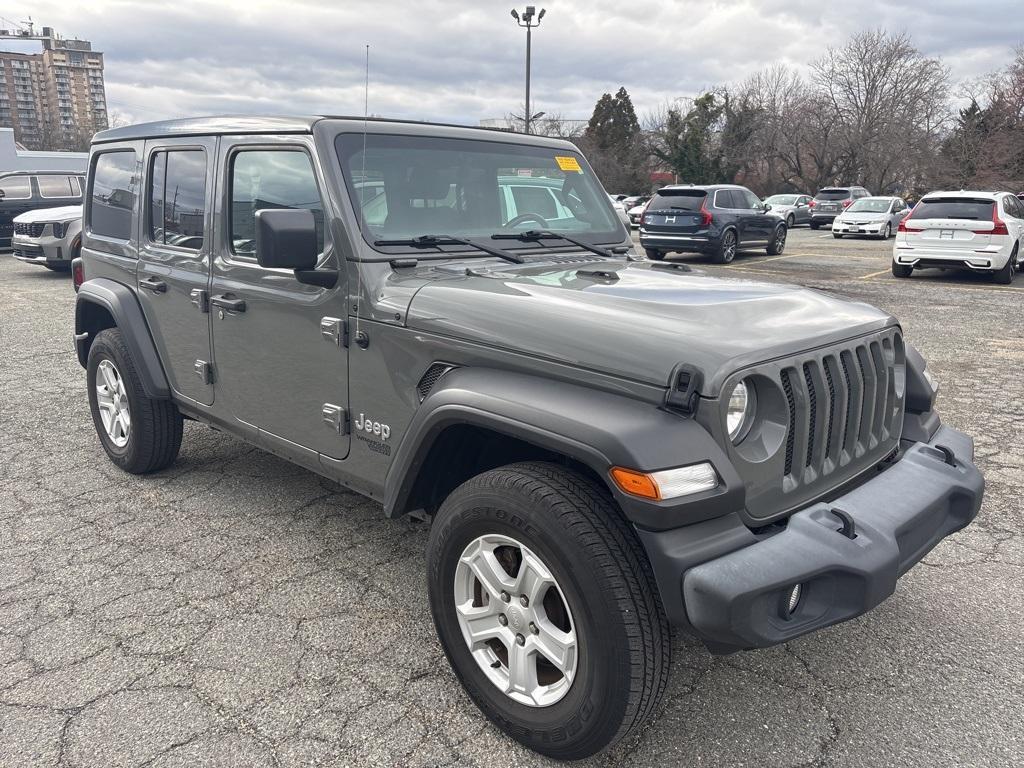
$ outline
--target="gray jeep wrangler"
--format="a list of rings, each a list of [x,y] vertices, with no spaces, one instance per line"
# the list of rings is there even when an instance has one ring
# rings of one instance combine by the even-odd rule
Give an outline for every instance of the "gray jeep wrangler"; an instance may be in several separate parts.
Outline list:
[[[800,288],[705,276],[682,265],[641,259],[586,160],[566,141],[459,127],[361,119],[248,117],[173,121],[103,131],[92,145],[76,308],[76,342],[99,440],[111,460],[129,473],[150,473],[173,463],[187,418],[230,433],[379,501],[390,518],[409,514],[430,521],[427,575],[433,620],[454,673],[487,716],[518,741],[546,755],[569,760],[594,754],[638,728],[655,711],[668,677],[671,627],[694,634],[715,654],[771,646],[865,613],[892,594],[899,577],[978,512],[983,490],[970,437],[939,423],[932,380],[894,318],[867,305]]]

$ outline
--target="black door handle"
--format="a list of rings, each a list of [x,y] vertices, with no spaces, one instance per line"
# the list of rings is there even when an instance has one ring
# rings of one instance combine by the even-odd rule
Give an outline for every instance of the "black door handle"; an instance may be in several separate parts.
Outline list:
[[[140,287],[150,290],[155,293],[163,293],[167,291],[167,284],[155,277],[148,277],[139,282]]]
[[[210,301],[212,305],[234,312],[244,312],[246,308],[246,304],[244,300],[231,297],[231,294],[214,295]]]

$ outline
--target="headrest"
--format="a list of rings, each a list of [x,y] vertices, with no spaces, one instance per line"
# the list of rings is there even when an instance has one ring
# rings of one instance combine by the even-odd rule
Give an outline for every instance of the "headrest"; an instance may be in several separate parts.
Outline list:
[[[441,200],[448,196],[450,189],[450,184],[447,173],[436,167],[426,166],[417,166],[411,169],[407,185],[407,191],[409,199],[416,200]]]

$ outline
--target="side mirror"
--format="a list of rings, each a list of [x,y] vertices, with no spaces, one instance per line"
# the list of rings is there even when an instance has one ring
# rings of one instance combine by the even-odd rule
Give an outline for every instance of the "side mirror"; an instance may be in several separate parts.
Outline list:
[[[764,203],[763,206],[764,211],[767,212],[773,209],[770,203]]]
[[[262,209],[255,213],[255,241],[257,262],[264,268],[293,269],[298,282],[328,288],[334,287],[339,276],[336,270],[316,270],[319,252],[314,215],[309,209]]]

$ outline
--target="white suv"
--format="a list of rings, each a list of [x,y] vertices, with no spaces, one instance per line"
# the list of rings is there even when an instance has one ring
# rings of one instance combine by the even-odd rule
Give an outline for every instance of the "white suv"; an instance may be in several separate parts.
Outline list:
[[[53,271],[70,271],[72,259],[80,255],[83,205],[70,206],[32,210],[15,217],[13,221],[12,256],[22,262],[41,265]]]
[[[1024,236],[1024,203],[1012,194],[1001,192],[954,191],[929,193],[921,199],[910,214],[900,222],[893,250],[892,274],[897,277],[909,277],[916,267],[960,268],[990,273],[997,283],[1010,284],[1016,269],[1020,269],[1022,257],[1021,241]]]

